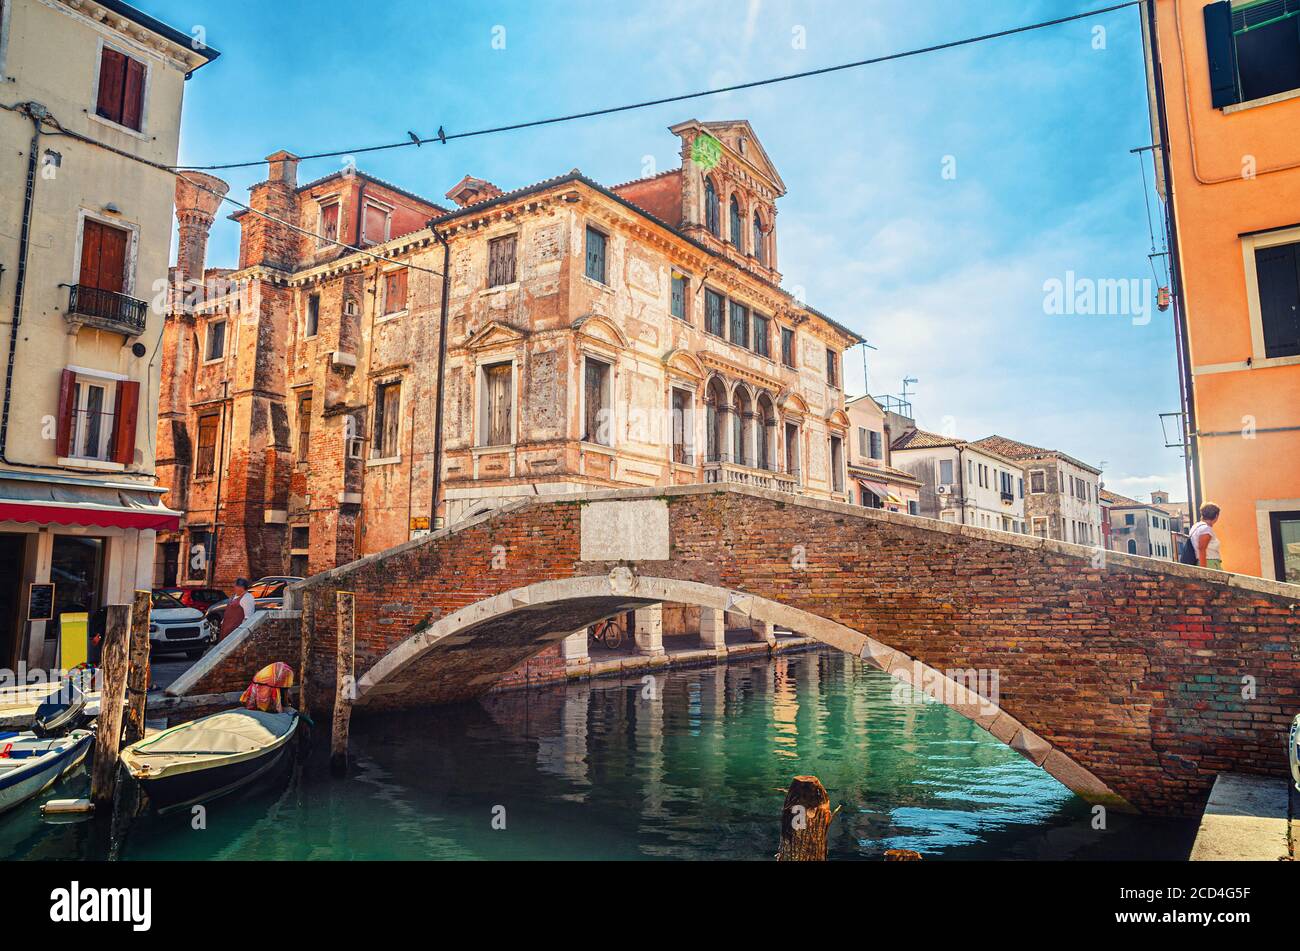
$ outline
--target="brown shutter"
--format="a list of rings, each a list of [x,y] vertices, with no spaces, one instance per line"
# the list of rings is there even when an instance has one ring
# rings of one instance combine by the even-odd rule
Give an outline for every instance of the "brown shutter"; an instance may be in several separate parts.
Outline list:
[[[74,417],[76,389],[75,374],[72,370],[64,369],[61,373],[58,401],[58,409],[56,433],[56,455],[61,458],[67,458],[70,453]]]
[[[105,46],[102,51],[97,104],[97,114],[116,122],[121,122],[123,94],[125,84],[126,58],[123,54]]]
[[[389,298],[386,302],[386,310],[390,313],[406,309],[407,303],[407,269],[403,268],[389,275]]]
[[[134,381],[123,381],[118,383],[112,439],[112,461],[129,466],[134,462],[135,443],[139,398],[139,383]]]
[[[364,223],[364,240],[368,243],[381,243],[386,240],[385,229],[387,218],[387,212],[382,208],[372,205],[367,205],[365,210]]]
[[[144,91],[145,65],[137,60],[126,58],[121,124],[138,131],[141,129]]]
[[[81,263],[78,281],[82,285],[99,288],[99,272],[101,256],[101,239],[105,229],[100,223],[86,218],[83,224]]]
[[[126,257],[128,232],[116,228],[101,226],[102,233],[100,243],[99,282],[96,286],[104,290],[121,293],[125,290]]]

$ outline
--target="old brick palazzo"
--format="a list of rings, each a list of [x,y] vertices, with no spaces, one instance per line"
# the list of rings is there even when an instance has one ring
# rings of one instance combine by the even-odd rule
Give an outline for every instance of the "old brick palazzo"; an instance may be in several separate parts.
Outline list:
[[[775,203],[786,187],[747,122],[688,122],[671,127],[681,141],[681,167],[610,188],[576,171],[509,192],[468,175],[447,193],[450,209],[351,169],[298,185],[296,156],[283,151],[268,157],[269,177],[251,188],[250,211],[234,215],[242,229],[239,269],[206,269],[203,251],[218,199],[182,180],[176,193],[181,235],[176,277],[208,288],[175,303],[166,325],[158,446],[160,483],[168,487],[167,503],[186,515],[180,532],[161,538],[158,583],[229,582],[238,575],[313,574],[398,545],[435,523],[451,524],[523,497],[594,489],[724,482],[847,502],[844,405],[840,357],[859,337],[780,288]],[[432,512],[438,393],[443,399],[441,492]],[[439,387],[444,259],[450,261],[443,378]],[[214,192],[225,183],[186,173]],[[312,234],[373,251],[345,250]]]

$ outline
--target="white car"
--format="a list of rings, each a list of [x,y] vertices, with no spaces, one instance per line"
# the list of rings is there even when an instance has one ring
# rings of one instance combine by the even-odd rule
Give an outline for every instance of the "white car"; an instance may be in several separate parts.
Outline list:
[[[191,659],[198,659],[212,642],[212,636],[202,611],[186,606],[171,595],[161,591],[153,591],[149,635],[152,652],[157,654],[183,652]]]

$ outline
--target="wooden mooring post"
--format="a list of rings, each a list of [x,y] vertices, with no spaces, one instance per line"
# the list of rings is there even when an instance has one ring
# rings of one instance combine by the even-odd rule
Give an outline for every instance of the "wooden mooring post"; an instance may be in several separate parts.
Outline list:
[[[309,648],[315,621],[315,603],[316,599],[312,590],[308,589],[302,592],[303,601],[300,622],[300,660],[298,672],[298,710],[302,716],[310,718],[308,695],[308,680]]]
[[[91,799],[98,806],[109,806],[112,802],[118,771],[123,719],[123,704],[127,687],[132,605],[108,605],[106,611],[106,620],[101,653],[100,676],[100,710],[97,720],[95,748],[91,780]]]
[[[143,738],[145,729],[146,702],[150,673],[150,651],[149,630],[151,607],[151,592],[136,590],[131,608],[130,635],[126,681],[126,709],[122,745],[127,746]]]
[[[355,662],[355,596],[353,592],[338,591],[337,596],[337,622],[338,632],[336,662],[336,689],[333,716],[330,765],[335,776],[345,774],[347,767],[349,721],[355,690],[354,666]]]
[[[827,791],[815,776],[795,776],[791,783],[782,809],[780,844],[776,859],[780,861],[826,861],[827,845],[829,825],[835,813],[831,810]]]

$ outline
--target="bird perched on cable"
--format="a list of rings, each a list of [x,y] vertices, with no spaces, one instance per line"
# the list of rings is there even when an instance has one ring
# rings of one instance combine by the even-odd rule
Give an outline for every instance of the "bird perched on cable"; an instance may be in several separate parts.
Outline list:
[[[408,130],[407,134],[411,141],[418,147],[422,147],[422,141],[420,137],[414,132]]]
[[[446,143],[446,135],[442,126],[440,125],[437,131],[437,135],[441,143],[444,144]]]

